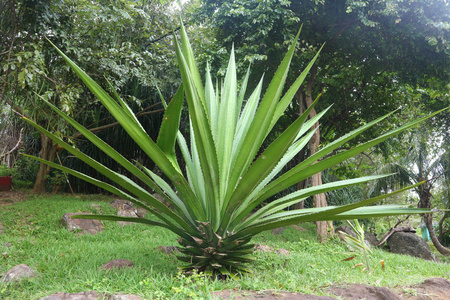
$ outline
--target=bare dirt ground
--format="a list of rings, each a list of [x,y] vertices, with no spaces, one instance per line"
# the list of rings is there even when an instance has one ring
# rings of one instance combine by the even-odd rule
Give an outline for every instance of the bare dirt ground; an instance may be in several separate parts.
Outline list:
[[[11,204],[13,203],[22,201],[26,198],[27,194],[26,192],[18,191],[0,191],[0,206],[5,205]]]
[[[334,285],[322,290],[325,292],[334,295],[333,297],[325,296],[319,296],[296,293],[281,291],[275,291],[271,290],[255,292],[256,291],[249,291],[227,290],[214,292],[215,299],[232,299],[239,300],[250,299],[273,300],[283,299],[284,300],[330,300],[334,299],[357,300],[405,300],[450,300],[450,281],[443,278],[434,278],[425,280],[422,284],[412,286],[400,287],[393,289],[389,289],[385,287],[375,287],[362,284],[346,284]]]

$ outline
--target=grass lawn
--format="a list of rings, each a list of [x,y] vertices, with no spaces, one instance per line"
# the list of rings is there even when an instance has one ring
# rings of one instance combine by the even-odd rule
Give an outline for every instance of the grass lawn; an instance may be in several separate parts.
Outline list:
[[[275,249],[282,248],[290,251],[289,255],[266,252],[255,252],[256,261],[248,265],[254,274],[227,281],[208,280],[199,275],[188,278],[178,273],[177,267],[181,265],[174,256],[166,254],[157,249],[161,245],[168,246],[177,245],[176,236],[168,231],[139,224],[122,227],[113,222],[104,222],[106,230],[96,235],[78,235],[63,228],[60,221],[65,212],[94,212],[91,203],[99,204],[103,213],[111,214],[116,212],[109,205],[110,197],[95,195],[82,195],[75,197],[66,195],[46,196],[29,196],[23,201],[0,207],[0,222],[5,226],[5,233],[0,235],[0,274],[5,273],[15,265],[26,264],[38,271],[40,275],[36,278],[15,285],[0,285],[0,299],[38,299],[57,292],[73,293],[93,290],[102,293],[129,293],[138,295],[146,299],[207,299],[211,291],[227,289],[260,290],[268,289],[294,291],[311,294],[324,295],[321,288],[337,283],[366,283],[371,285],[392,287],[420,283],[426,278],[439,277],[450,279],[450,264],[430,262],[410,257],[392,254],[376,249],[370,259],[373,269],[370,273],[351,266],[363,261],[360,256],[351,261],[341,261],[352,255],[337,239],[323,245],[316,242],[315,228],[314,224],[298,224],[307,230],[300,231],[290,226],[279,235],[267,232],[254,238],[254,243],[267,245]],[[99,270],[100,266],[110,260],[119,258],[134,261],[134,268],[111,271]],[[379,260],[384,260],[386,268],[382,270]]]

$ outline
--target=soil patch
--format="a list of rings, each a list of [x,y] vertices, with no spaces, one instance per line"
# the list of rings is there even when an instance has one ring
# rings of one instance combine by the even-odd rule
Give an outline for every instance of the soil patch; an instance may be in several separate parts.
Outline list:
[[[21,191],[0,191],[0,206],[8,205],[11,204],[22,201],[25,199],[28,193]]]
[[[224,290],[222,291],[215,291],[213,294],[213,299],[222,300],[234,299],[235,300],[260,299],[267,300],[276,300],[280,299],[287,300],[331,300],[336,299],[331,297],[323,296],[319,296],[288,292],[282,291],[267,290],[265,291],[250,291],[228,290]]]
[[[408,288],[404,288],[400,291],[402,295],[405,299],[412,300],[426,300],[430,299],[437,300],[446,300],[450,299],[450,281],[443,278],[432,278],[426,280],[422,283],[418,285],[411,286]]]
[[[327,292],[340,297],[343,299],[354,300],[362,299],[369,300],[381,300],[386,299],[399,300],[403,298],[398,295],[394,292],[385,287],[375,287],[363,284],[347,284],[349,285],[337,286],[332,286]]]
[[[234,299],[238,300],[251,299],[274,300],[278,299],[299,300],[328,300],[335,299],[358,300],[405,300],[446,300],[450,299],[450,281],[443,278],[432,278],[424,281],[423,283],[416,285],[391,289],[384,287],[375,287],[363,284],[342,284],[330,286],[322,292],[334,295],[333,297],[311,295],[291,292],[270,290],[262,291],[253,291],[231,290],[215,291],[213,294],[214,299]]]

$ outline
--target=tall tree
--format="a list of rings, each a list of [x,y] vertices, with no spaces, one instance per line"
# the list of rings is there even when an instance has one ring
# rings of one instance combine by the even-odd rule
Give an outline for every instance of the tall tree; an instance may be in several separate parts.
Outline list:
[[[450,153],[448,149],[443,150],[435,147],[436,141],[430,133],[431,132],[421,129],[417,135],[412,135],[411,146],[407,155],[401,158],[396,162],[389,163],[380,169],[380,173],[395,173],[396,175],[392,176],[388,179],[377,180],[371,190],[371,196],[378,195],[383,192],[386,193],[391,189],[421,182],[426,182],[422,185],[418,186],[414,189],[419,199],[418,204],[418,208],[433,208],[432,202],[433,194],[436,185],[448,183],[450,176],[450,169],[448,168],[450,160]],[[428,229],[432,241],[437,250],[444,255],[450,255],[450,249],[443,246],[436,235],[433,225],[433,217],[430,212],[429,214],[424,214],[424,222]],[[445,221],[446,214],[443,218]],[[439,135],[438,140],[441,140]]]
[[[63,121],[47,109],[42,107],[41,97],[52,102],[62,110],[84,123],[92,123],[106,117],[92,95],[81,85],[79,81],[55,55],[55,51],[45,37],[55,43],[83,67],[105,87],[111,86],[132,105],[144,109],[155,102],[159,97],[154,84],[166,83],[161,87],[169,92],[175,84],[171,71],[173,67],[173,55],[166,49],[172,44],[166,39],[158,39],[170,31],[170,20],[174,19],[171,11],[167,11],[162,2],[132,1],[85,1],[53,0],[43,1],[9,0],[1,2],[2,40],[0,54],[1,104],[7,104],[21,114],[42,124],[48,129],[73,142],[72,133]],[[41,158],[52,161],[56,154],[57,148],[52,141],[41,135]],[[47,165],[41,164],[33,192],[45,192],[45,180],[49,170]]]
[[[450,18],[447,13],[449,6],[446,0],[430,1],[344,1],[292,1],[202,0],[197,13],[205,18],[205,26],[212,24],[216,34],[217,48],[229,49],[233,41],[238,55],[254,62],[258,74],[264,72],[271,73],[280,59],[280,51],[302,23],[302,41],[294,59],[294,69],[300,70],[318,48],[325,43],[318,62],[313,68],[306,85],[297,96],[298,102],[286,116],[291,118],[306,107],[322,90],[326,90],[319,104],[319,109],[335,103],[321,124],[321,136],[310,143],[309,153],[314,153],[319,145],[326,143],[347,130],[356,128],[374,117],[401,106],[407,109],[410,90],[401,88],[406,84],[413,87],[413,91],[420,89],[432,95],[436,90],[448,90],[447,82],[450,77],[448,66],[449,52]],[[362,136],[356,142],[374,137],[381,130],[403,120],[404,112],[396,122],[380,126]],[[319,236],[326,237],[326,227],[319,225]],[[439,99],[436,106],[443,106],[447,99]],[[323,205],[322,200],[317,198],[316,205]]]

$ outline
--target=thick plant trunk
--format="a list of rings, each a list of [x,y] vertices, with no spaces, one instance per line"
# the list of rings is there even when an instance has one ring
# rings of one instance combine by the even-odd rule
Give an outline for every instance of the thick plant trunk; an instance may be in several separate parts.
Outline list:
[[[45,135],[41,133],[41,147],[40,158],[50,161],[53,161],[56,155],[57,145],[53,144],[53,141]],[[50,171],[50,166],[43,163],[41,163],[38,171],[35,183],[33,188],[32,193],[46,193],[45,187],[47,178],[46,177]]]
[[[426,225],[430,235],[431,240],[436,249],[443,255],[450,256],[450,249],[442,245],[438,239],[435,232],[433,225],[433,218],[432,214],[424,214],[424,222]],[[420,201],[419,204],[419,208],[424,208],[431,209],[431,195],[430,191],[431,187],[429,182],[427,181],[421,188],[419,192]]]
[[[306,188],[308,182],[307,180],[303,180],[303,181],[297,183],[296,188],[297,190],[301,190],[305,188]],[[303,209],[304,207],[304,201],[302,200],[294,205],[294,210],[299,209]]]
[[[441,241],[444,237],[444,235],[450,230],[444,231],[444,222],[448,217],[450,215],[448,211],[447,211],[439,222],[439,233],[438,240]]]
[[[333,222],[321,221],[316,222],[318,238],[319,242],[326,242],[327,238],[332,235],[334,231],[332,223]],[[310,156],[317,152],[320,141],[320,131],[318,128],[316,132],[310,141],[309,147],[310,149]],[[325,193],[320,194],[316,194],[313,198],[314,202],[314,207],[327,207],[327,202]],[[310,177],[312,187],[322,185],[322,173],[320,172]],[[314,127],[318,127],[318,124],[315,124]]]
[[[318,238],[319,242],[325,242],[329,236],[334,232],[332,222],[319,221],[316,222]],[[307,107],[311,106],[313,102],[312,91],[317,73],[317,65],[314,65],[311,69],[311,76],[306,88],[306,91],[304,97]],[[319,123],[316,123],[312,128],[316,130],[314,134],[309,143],[309,149],[310,155],[314,155],[318,150],[320,143],[320,134]],[[324,193],[318,194],[313,196],[314,202],[314,207],[327,207],[327,202],[326,197]],[[320,172],[311,177],[311,186],[318,186],[322,184],[322,173]],[[317,114],[315,109],[312,109],[310,113],[309,117],[312,118]]]
[[[328,236],[327,225],[327,221],[319,221],[316,222],[318,238],[320,242],[325,242]],[[310,155],[312,155],[316,153],[318,149],[320,142],[320,129],[317,128],[315,133],[309,143]],[[326,198],[324,193],[320,194],[317,194],[313,196],[314,203],[314,207],[326,207],[327,203]],[[322,176],[321,171],[311,177],[311,186],[317,186],[322,185]],[[315,110],[311,113],[311,117],[314,117],[316,113]],[[316,124],[312,127],[314,128],[318,127],[318,124]]]
[[[299,105],[299,116],[300,116],[304,113],[306,109],[304,99],[304,94],[303,92],[299,92],[295,95]],[[301,190],[307,187],[308,183],[308,180],[304,180],[297,183],[296,188],[297,190]],[[300,151],[297,156],[297,161],[298,163],[302,162],[305,158],[305,151]],[[294,209],[303,209],[304,207],[304,201],[302,200],[294,205]]]
[[[450,249],[442,245],[438,239],[435,232],[434,228],[432,224],[432,218],[433,220],[432,214],[425,214],[424,217],[424,221],[426,225],[430,235],[431,240],[436,249],[443,255],[448,256],[450,256]]]

